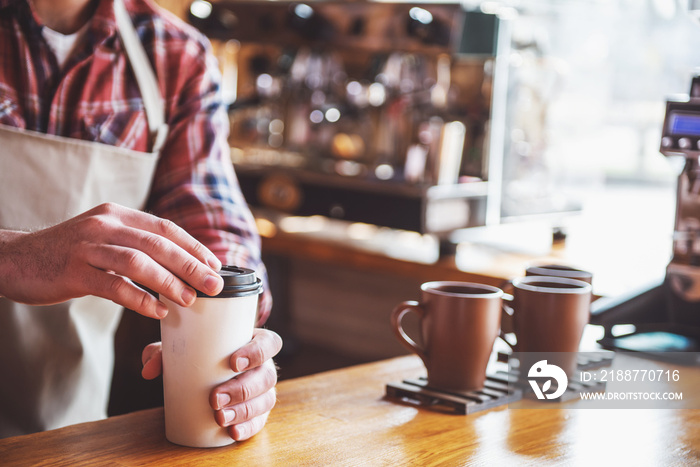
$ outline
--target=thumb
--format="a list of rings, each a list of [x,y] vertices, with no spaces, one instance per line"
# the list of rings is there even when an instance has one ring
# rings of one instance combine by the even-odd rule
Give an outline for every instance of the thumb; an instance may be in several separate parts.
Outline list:
[[[141,373],[143,378],[149,380],[156,378],[162,373],[162,344],[158,342],[156,343],[152,343],[145,347],[142,353],[142,371]]]

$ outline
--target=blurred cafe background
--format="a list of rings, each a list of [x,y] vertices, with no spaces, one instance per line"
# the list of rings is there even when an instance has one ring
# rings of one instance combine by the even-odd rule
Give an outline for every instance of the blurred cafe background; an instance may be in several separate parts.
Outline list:
[[[231,158],[245,195],[258,221],[275,304],[268,326],[281,334],[286,344],[279,361],[281,379],[406,353],[390,332],[388,316],[396,303],[417,295],[418,285],[426,280],[461,279],[472,273],[495,285],[521,274],[528,263],[538,260],[561,261],[594,272],[594,294],[619,295],[662,276],[671,256],[678,164],[658,152],[667,97],[685,93],[700,61],[700,25],[689,15],[686,0],[572,0],[432,1],[410,2],[372,1],[158,0],[160,4],[201,31],[211,40],[222,71],[224,97],[229,106]],[[140,343],[157,339],[158,328],[131,316],[121,325],[111,413],[136,409],[134,393],[152,393],[154,406],[162,390],[138,379]]]

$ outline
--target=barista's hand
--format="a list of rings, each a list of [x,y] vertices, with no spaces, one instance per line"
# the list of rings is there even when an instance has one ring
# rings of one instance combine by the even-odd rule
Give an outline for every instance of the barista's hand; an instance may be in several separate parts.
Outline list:
[[[237,441],[245,440],[256,434],[263,428],[276,401],[276,392],[277,372],[272,358],[281,350],[282,341],[279,335],[266,329],[255,329],[252,341],[232,354],[230,360],[230,365],[233,371],[242,373],[215,388],[210,395],[210,402],[216,422],[223,427],[228,427],[230,436]],[[160,342],[146,346],[142,354],[143,367],[142,374],[145,379],[153,379],[162,372],[162,347]]]
[[[5,231],[0,231],[0,295],[19,302],[35,305],[47,305],[86,295],[94,295],[108,299],[149,317],[161,318],[167,314],[166,306],[153,296],[131,282],[136,282],[183,306],[190,306],[197,297],[194,288],[213,295],[219,292],[223,286],[222,278],[216,273],[221,267],[220,261],[204,246],[172,222],[135,210],[112,204],[104,204],[55,226],[30,233]]]

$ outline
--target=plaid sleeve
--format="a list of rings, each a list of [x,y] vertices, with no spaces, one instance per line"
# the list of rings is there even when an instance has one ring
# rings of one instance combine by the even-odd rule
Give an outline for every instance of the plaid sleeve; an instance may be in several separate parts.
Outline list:
[[[264,291],[259,304],[257,325],[262,325],[269,315],[272,304],[265,267],[261,260],[260,241],[254,219],[242,194],[231,162],[228,141],[229,125],[227,113],[221,97],[219,68],[206,43],[190,41],[179,54],[168,53],[159,65],[166,67],[166,76],[175,77],[166,84],[166,96],[173,96],[166,104],[168,111],[169,134],[161,153],[147,209],[156,215],[174,221],[211,250],[223,263],[254,269],[263,282]]]

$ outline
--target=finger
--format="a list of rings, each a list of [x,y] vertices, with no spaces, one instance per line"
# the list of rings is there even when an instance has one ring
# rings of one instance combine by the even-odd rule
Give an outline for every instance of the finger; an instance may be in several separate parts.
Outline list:
[[[120,246],[89,243],[85,243],[82,250],[86,262],[96,268],[113,272],[119,275],[124,276],[171,300],[183,306],[190,306],[196,298],[196,291],[158,263],[145,253],[137,250]]]
[[[236,441],[243,441],[250,438],[262,430],[265,425],[269,415],[269,412],[266,413],[249,421],[234,425],[229,428],[229,435]]]
[[[83,275],[82,285],[84,283],[85,291],[78,296],[86,295],[88,294],[111,300],[118,304],[145,316],[151,318],[160,319],[166,316],[168,311],[166,306],[152,295],[134,284],[126,278],[116,274],[112,274],[95,268],[90,268],[91,270]]]
[[[107,239],[110,243],[127,247],[143,252],[159,264],[191,286],[205,293],[212,295],[218,294],[223,286],[223,280],[212,269],[178,245],[167,238],[142,230],[127,227],[120,230],[118,234],[114,233],[111,238]]]
[[[216,271],[220,270],[222,264],[218,259],[211,251],[180,227],[172,221],[151,215],[138,210],[130,209],[117,205],[108,204],[97,207],[103,209],[107,214],[113,213],[117,215],[124,224],[141,230],[145,230],[159,236],[164,237],[176,244],[203,263],[208,265]]]
[[[146,345],[142,352],[142,365],[144,365],[152,358],[158,353],[162,353],[162,342],[157,342]]]
[[[220,269],[220,263],[210,251],[174,223],[139,211],[108,203],[99,206],[80,216],[76,222],[82,223],[82,233],[92,239],[100,238],[93,243],[127,247],[144,253],[173,274],[189,284],[190,286],[210,295],[218,293],[223,288],[223,280],[209,265]],[[121,274],[132,279],[136,271],[130,270]]]
[[[230,366],[236,372],[241,372],[251,368],[258,367],[278,354],[282,347],[283,343],[281,337],[276,333],[266,329],[256,328],[251,341],[233,353],[230,358]]]
[[[268,363],[243,373],[225,382],[214,388],[210,395],[210,406],[216,410],[224,409],[253,399],[274,388],[277,382],[277,371],[271,359]]]
[[[159,342],[153,343],[145,347],[142,353],[142,362],[143,366],[141,374],[144,379],[150,380],[159,376],[162,372],[162,344]]]
[[[253,399],[215,412],[215,417],[216,421],[220,426],[224,427],[247,422],[268,412],[274,407],[276,400],[276,392],[274,388],[261,395]]]

